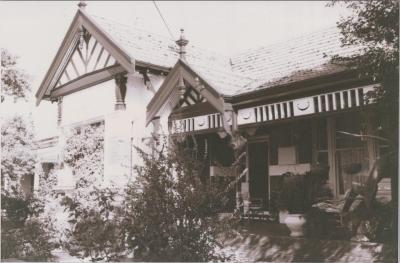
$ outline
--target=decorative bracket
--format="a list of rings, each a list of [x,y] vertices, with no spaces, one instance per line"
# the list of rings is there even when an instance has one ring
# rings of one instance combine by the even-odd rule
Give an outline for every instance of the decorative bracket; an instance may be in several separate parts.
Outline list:
[[[126,108],[125,99],[126,93],[127,87],[126,89],[127,77],[124,75],[126,74],[119,74],[115,76],[116,87],[115,90],[116,99],[115,110],[125,110]]]

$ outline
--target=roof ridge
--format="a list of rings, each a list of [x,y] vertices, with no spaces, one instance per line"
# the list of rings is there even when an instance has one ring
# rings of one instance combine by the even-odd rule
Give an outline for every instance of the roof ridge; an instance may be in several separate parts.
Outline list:
[[[129,29],[134,29],[140,31],[141,31],[144,33],[149,33],[163,38],[167,39],[171,41],[176,41],[170,37],[167,36],[159,33],[152,32],[144,28],[139,27],[135,25],[130,25],[123,23],[120,22],[113,19],[105,18],[107,17],[91,14],[90,14],[92,17],[102,19],[106,21],[107,22],[111,22],[120,26],[123,26]]]
[[[163,35],[159,33],[155,33],[146,29],[134,25],[130,25],[123,23],[119,22],[115,20],[102,16],[90,14],[93,18],[101,19],[105,21],[106,22],[113,23],[119,26],[123,26],[129,30],[137,30],[142,32],[145,33],[151,34],[158,37],[161,37],[168,40],[173,42],[175,45],[175,40],[170,37]],[[219,52],[194,45],[189,43],[188,48],[193,48],[196,50],[202,51],[207,53],[211,55],[218,56],[219,58],[224,59],[228,62],[229,62],[230,58],[229,56],[221,54]],[[174,47],[179,48],[175,46],[174,44]],[[190,54],[186,54],[189,55],[190,57]]]

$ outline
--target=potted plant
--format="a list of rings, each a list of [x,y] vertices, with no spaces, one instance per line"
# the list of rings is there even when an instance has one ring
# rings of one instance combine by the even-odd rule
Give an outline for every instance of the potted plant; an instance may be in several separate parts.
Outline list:
[[[278,206],[280,213],[283,211],[288,211],[283,222],[287,225],[291,232],[291,236],[299,237],[304,235],[304,226],[306,222],[306,218],[305,214],[309,211],[313,204],[333,197],[329,187],[326,182],[328,168],[324,167],[318,169],[314,169],[303,174],[283,173],[283,179],[282,186],[278,201]]]
[[[305,214],[311,206],[312,204],[311,198],[312,194],[307,191],[307,181],[305,177],[309,175],[309,173],[303,174],[299,174],[285,173],[283,176],[283,182],[282,189],[278,203],[280,211],[286,211],[288,212],[284,221],[290,230],[293,237],[299,237],[304,235],[303,227],[306,222]]]

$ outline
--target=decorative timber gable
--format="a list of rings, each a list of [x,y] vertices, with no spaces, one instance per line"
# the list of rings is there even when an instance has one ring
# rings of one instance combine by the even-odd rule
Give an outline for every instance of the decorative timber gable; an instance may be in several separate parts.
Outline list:
[[[189,86],[187,86],[186,90],[182,97],[179,101],[175,108],[176,109],[183,108],[189,106],[193,106],[193,105],[205,102],[207,102],[206,98],[203,97],[200,93],[200,92],[193,88]]]
[[[227,107],[232,105],[226,104],[221,94],[218,93],[214,88],[207,84],[207,82],[194,72],[188,64],[180,59],[172,69],[163,83],[147,106],[147,114],[146,118],[148,124],[156,117],[160,115],[169,108],[170,110],[192,105],[206,101],[213,107],[216,112],[223,113]]]
[[[204,79],[193,70],[189,64],[181,59],[179,59],[147,106],[146,125],[162,116],[169,115],[172,126],[170,127],[172,133],[204,129],[220,129],[225,131],[231,133],[233,122],[233,112],[232,105],[224,100],[223,96]],[[186,113],[194,114],[199,117],[185,117]]]
[[[61,73],[57,83],[56,88],[61,86],[79,77],[92,72],[106,68],[106,67],[114,65],[116,61],[108,51],[83,27],[78,33],[79,35],[79,41],[75,45],[73,53],[64,69]]]
[[[118,74],[126,72],[131,73],[135,72],[135,66],[134,59],[122,48],[81,8],[77,12],[61,45],[36,94],[38,105],[42,99],[55,100],[60,97],[94,85],[113,78]]]

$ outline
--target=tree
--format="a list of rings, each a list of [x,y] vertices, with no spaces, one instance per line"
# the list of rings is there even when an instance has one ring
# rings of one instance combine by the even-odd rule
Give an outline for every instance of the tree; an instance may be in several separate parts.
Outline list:
[[[137,259],[147,261],[207,261],[221,259],[217,252],[218,243],[217,236],[232,227],[231,221],[220,221],[217,213],[222,206],[221,202],[227,185],[210,184],[209,180],[201,180],[201,174],[203,162],[194,158],[193,151],[181,145],[174,144],[171,148],[163,147],[158,151],[154,151],[154,155],[138,150],[143,158],[145,164],[137,169],[137,179],[127,187],[124,205],[125,209],[124,224],[127,237],[127,245]]]
[[[31,261],[44,261],[52,258],[51,251],[55,248],[55,244],[52,240],[51,223],[49,219],[43,215],[43,202],[35,197],[30,192],[23,191],[21,184],[21,179],[33,175],[36,161],[32,148],[33,144],[33,138],[32,129],[21,116],[14,116],[2,123],[1,132],[1,178],[2,182],[1,201],[2,210],[1,213],[1,258],[16,258]]]
[[[2,157],[1,164],[1,172],[2,190],[9,190],[13,193],[19,192],[21,187],[20,182],[24,176],[32,176],[34,172],[35,160],[35,156],[32,150],[33,144],[33,140],[32,125],[28,126],[22,116],[15,116],[3,121],[1,129],[1,153]],[[7,189],[3,188],[8,185]]]
[[[373,92],[370,92],[366,98],[375,101],[373,108],[367,111],[367,116],[375,126],[375,133],[379,135],[387,141],[388,150],[386,154],[381,157],[381,168],[380,173],[391,176],[392,188],[393,216],[396,229],[394,230],[397,234],[397,214],[398,192],[398,146],[399,118],[399,106],[398,102],[399,96],[399,0],[384,0],[382,1],[333,1],[332,4],[338,3],[343,4],[353,12],[350,16],[342,18],[338,25],[342,36],[341,40],[343,46],[356,46],[360,47],[360,52],[347,57],[339,56],[334,56],[333,61],[345,65],[358,71],[360,75],[368,77],[377,84]]]
[[[17,61],[17,57],[11,54],[5,49],[1,49],[1,93],[2,91],[1,98],[1,102],[5,101],[7,95],[8,96],[13,97],[14,101],[22,98],[26,98],[31,90],[28,80],[28,76],[20,69],[16,68]]]
[[[47,217],[43,215],[43,202],[37,198],[29,191],[23,191],[21,184],[21,179],[33,176],[34,172],[36,159],[33,150],[33,126],[31,122],[26,120],[21,116],[16,115],[2,121],[1,132],[1,213],[1,258],[15,258],[30,261],[45,261],[52,258],[51,252],[55,247],[55,243],[52,241],[51,220]],[[21,98],[26,98],[30,89],[27,75],[15,67],[16,63],[16,58],[3,49],[1,49],[1,86],[2,90],[1,103],[9,96],[14,97],[14,102]]]
[[[381,135],[389,140],[393,149],[398,149],[398,124],[399,68],[399,1],[395,0],[386,0],[382,1],[348,1],[340,2],[353,11],[352,15],[341,19],[338,25],[342,36],[341,40],[343,46],[359,46],[361,51],[350,56],[334,56],[332,61],[344,64],[358,71],[362,75],[369,76],[373,82],[380,83],[380,86],[376,86],[375,91],[369,94],[369,98],[376,102],[376,108],[375,123]]]

